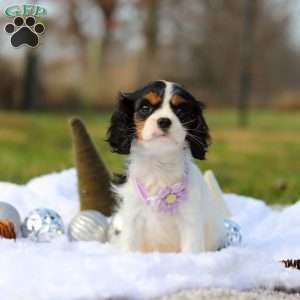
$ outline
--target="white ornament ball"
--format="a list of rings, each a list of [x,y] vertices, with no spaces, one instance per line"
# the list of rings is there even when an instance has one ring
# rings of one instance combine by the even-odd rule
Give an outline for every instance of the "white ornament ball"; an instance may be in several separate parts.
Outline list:
[[[20,215],[15,207],[5,202],[0,202],[0,220],[5,220],[5,219],[10,221],[14,224],[16,236],[17,234],[17,237],[20,231],[21,223],[21,219]]]
[[[235,246],[237,246],[241,244],[242,242],[242,236],[241,229],[239,225],[233,221],[229,219],[225,219],[224,221],[225,235],[224,247]]]
[[[85,210],[80,212],[72,219],[68,228],[68,235],[70,240],[77,241],[93,241],[106,242],[107,238],[109,225],[107,220],[105,216],[101,213],[97,211],[93,210]]]
[[[21,228],[22,230],[23,236],[37,242],[49,242],[53,239],[64,234],[64,225],[62,219],[58,213],[51,209],[45,208],[38,208],[31,211],[25,219],[23,223]]]

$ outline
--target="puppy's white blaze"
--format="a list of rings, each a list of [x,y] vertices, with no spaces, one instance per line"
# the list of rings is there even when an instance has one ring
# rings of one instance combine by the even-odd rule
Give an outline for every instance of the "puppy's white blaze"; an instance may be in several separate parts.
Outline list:
[[[174,114],[171,109],[170,104],[170,100],[172,96],[173,87],[173,83],[169,82],[165,82],[166,86],[163,99],[162,101],[162,105],[158,110],[153,113],[153,118],[157,121],[158,119],[163,117],[166,118],[173,120]],[[157,122],[156,121],[156,126],[157,126]]]
[[[165,82],[166,86],[165,90],[164,99],[164,104],[170,103],[169,102],[172,96],[172,94],[174,83],[166,81]]]

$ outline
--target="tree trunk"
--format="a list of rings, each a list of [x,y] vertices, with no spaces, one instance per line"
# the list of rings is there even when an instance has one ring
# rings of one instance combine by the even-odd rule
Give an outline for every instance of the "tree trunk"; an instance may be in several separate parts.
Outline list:
[[[110,43],[111,43],[114,26],[114,13],[117,6],[118,1],[116,0],[96,0],[97,5],[101,8],[104,18],[104,24],[105,30],[104,35],[101,42],[101,64],[102,66],[106,64],[107,60],[108,52]]]
[[[105,16],[105,21],[104,19],[105,26],[105,30],[101,43],[101,62],[100,60],[101,65],[105,65],[108,61],[108,57],[109,49],[112,39],[113,33],[113,20],[111,15],[107,16]]]
[[[158,6],[159,4],[157,0],[147,0],[146,2],[145,0],[146,10],[146,18],[144,27],[145,39],[145,43],[146,43],[145,47],[146,51],[147,59],[150,59],[155,58],[157,49],[158,49],[158,37],[157,39],[158,31]]]
[[[255,27],[257,10],[257,0],[244,0],[243,6],[243,29],[241,38],[240,59],[240,85],[238,101],[239,115],[239,126],[244,127],[248,126],[248,120],[249,102],[252,90],[252,66],[254,54]]]
[[[141,59],[139,66],[139,79],[140,83],[144,83],[155,78],[160,77],[159,72],[159,68],[157,68],[158,64],[159,64],[158,59],[158,18],[159,0],[142,0],[141,3],[145,11],[145,18],[143,31],[145,40],[145,44]]]
[[[26,54],[25,61],[24,73],[23,84],[23,90],[21,102],[20,107],[22,110],[27,111],[33,109],[37,102],[38,94],[39,83],[38,82],[38,58],[37,53],[35,49],[28,49]]]

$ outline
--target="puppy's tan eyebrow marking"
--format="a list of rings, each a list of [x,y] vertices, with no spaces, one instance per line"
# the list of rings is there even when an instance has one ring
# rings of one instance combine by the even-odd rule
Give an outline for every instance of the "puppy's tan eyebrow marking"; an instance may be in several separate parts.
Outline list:
[[[173,95],[171,98],[171,104],[175,106],[176,106],[184,102],[186,100],[181,96],[177,95]]]
[[[161,100],[161,97],[157,94],[154,92],[148,92],[148,93],[144,95],[144,98],[149,101],[152,105],[158,104]]]

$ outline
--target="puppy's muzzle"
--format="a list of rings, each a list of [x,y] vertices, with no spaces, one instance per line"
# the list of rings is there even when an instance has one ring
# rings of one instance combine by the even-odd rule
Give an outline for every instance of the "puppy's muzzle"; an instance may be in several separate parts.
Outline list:
[[[168,118],[159,118],[157,121],[158,126],[162,131],[166,132],[170,127],[172,123],[172,121]]]

